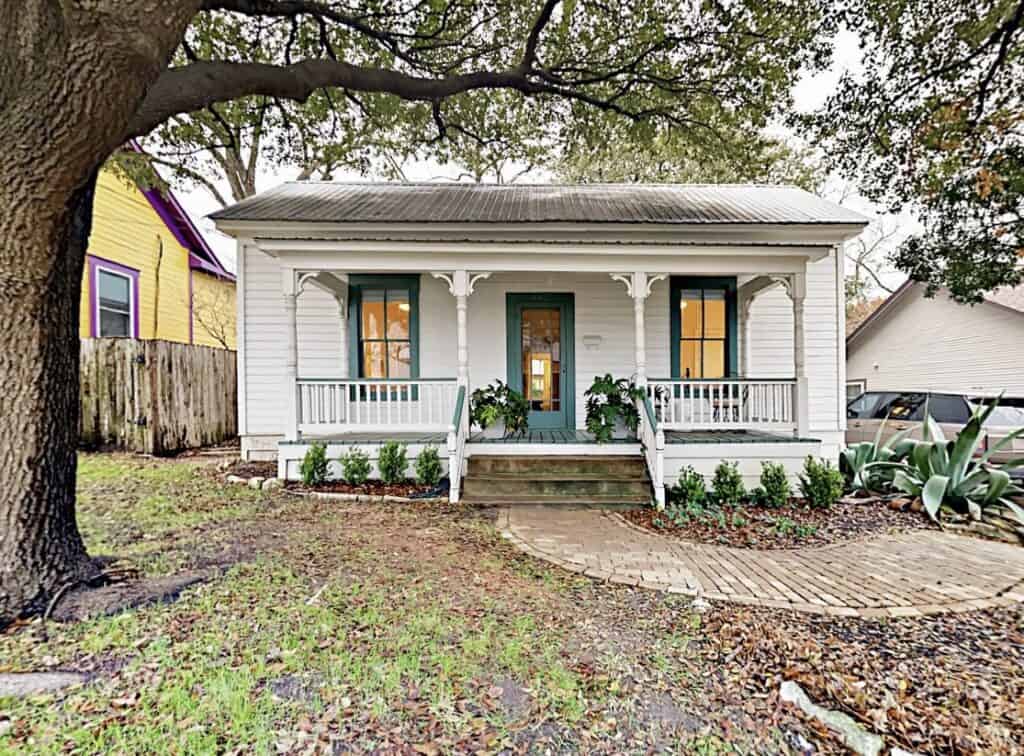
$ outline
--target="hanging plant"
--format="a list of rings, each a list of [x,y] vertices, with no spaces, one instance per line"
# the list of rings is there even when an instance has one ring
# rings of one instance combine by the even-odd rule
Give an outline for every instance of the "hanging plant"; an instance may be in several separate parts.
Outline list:
[[[529,405],[524,396],[499,380],[483,388],[474,390],[471,397],[471,410],[470,415],[471,423],[484,430],[500,421],[504,424],[504,436],[522,435],[527,430]]]
[[[586,404],[586,427],[598,443],[611,442],[617,422],[621,420],[630,433],[636,434],[639,424],[639,414],[636,403],[644,398],[644,390],[628,379],[614,379],[610,373],[603,376],[596,376],[590,388],[585,392]]]

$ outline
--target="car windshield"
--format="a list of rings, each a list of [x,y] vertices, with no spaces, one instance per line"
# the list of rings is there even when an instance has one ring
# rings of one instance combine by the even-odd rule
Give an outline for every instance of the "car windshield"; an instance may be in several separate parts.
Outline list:
[[[873,417],[878,407],[883,403],[887,404],[897,397],[898,394],[886,392],[867,392],[862,394],[848,404],[848,413],[847,414],[849,418],[869,418]]]

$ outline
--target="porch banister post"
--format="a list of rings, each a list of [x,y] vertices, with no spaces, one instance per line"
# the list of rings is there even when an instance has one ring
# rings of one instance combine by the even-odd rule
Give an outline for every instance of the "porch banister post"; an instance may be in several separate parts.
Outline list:
[[[299,437],[298,425],[299,417],[297,373],[298,360],[297,345],[297,299],[298,293],[295,270],[290,268],[282,268],[282,289],[284,300],[286,327],[286,347],[284,376],[285,416],[284,438],[289,441],[297,441]]]
[[[349,378],[349,356],[348,325],[347,309],[348,303],[344,297],[340,296],[336,298],[339,310],[340,334],[341,338],[340,371],[342,378]]]
[[[796,416],[796,432],[798,436],[805,437],[809,436],[809,385],[806,366],[806,348],[804,303],[806,294],[806,273],[797,273],[792,276],[791,292],[794,320],[794,363],[796,383],[796,400],[795,404]]]
[[[458,384],[468,387],[469,383],[468,323],[469,273],[465,270],[456,270],[453,275],[453,287],[456,300],[457,330],[457,372]]]

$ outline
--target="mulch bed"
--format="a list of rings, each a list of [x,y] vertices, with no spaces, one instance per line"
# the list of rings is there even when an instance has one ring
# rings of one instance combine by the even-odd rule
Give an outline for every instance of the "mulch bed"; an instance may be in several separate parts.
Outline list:
[[[391,496],[408,498],[413,497],[424,497],[430,495],[444,495],[439,486],[429,486],[410,481],[393,484],[388,484],[379,480],[370,480],[360,485],[350,485],[342,481],[329,481],[316,486],[306,486],[300,483],[289,483],[287,487],[294,490],[352,494],[375,496]]]
[[[685,540],[747,548],[782,549],[826,545],[899,530],[936,528],[923,513],[890,509],[885,503],[874,500],[858,501],[842,500],[829,509],[814,509],[796,504],[777,509],[751,505],[721,508],[722,518],[711,509],[703,516],[691,516],[688,521],[672,521],[667,513],[660,513],[648,508],[627,511],[622,514],[633,524],[660,534]]]

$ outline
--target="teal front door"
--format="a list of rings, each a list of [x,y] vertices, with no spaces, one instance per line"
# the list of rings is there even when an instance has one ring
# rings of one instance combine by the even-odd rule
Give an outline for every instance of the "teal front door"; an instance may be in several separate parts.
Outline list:
[[[575,388],[574,383],[574,300],[572,294],[511,294],[507,295],[508,383],[513,389],[522,393],[530,405],[529,429],[570,429],[574,427]]]

